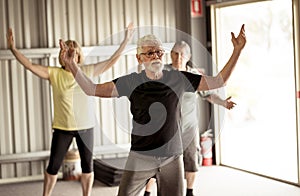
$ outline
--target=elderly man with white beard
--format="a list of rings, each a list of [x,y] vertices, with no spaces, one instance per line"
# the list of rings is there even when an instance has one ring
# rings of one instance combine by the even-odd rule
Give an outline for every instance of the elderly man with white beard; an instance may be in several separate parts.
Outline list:
[[[118,196],[134,196],[143,194],[143,190],[147,182],[150,178],[155,176],[157,180],[157,187],[158,195],[184,196],[184,174],[182,154],[183,152],[180,125],[180,99],[185,92],[203,91],[223,87],[229,78],[246,43],[244,24],[236,38],[232,32],[233,53],[224,67],[216,76],[199,75],[183,71],[178,71],[174,70],[170,71],[163,70],[163,65],[162,58],[164,54],[161,41],[155,35],[146,35],[138,40],[136,59],[146,68],[140,73],[132,73],[101,84],[96,84],[84,75],[72,57],[74,56],[72,47],[66,47],[61,41],[61,47],[65,53],[64,58],[65,65],[69,67],[76,80],[86,94],[91,96],[106,97],[119,97],[126,96],[130,103],[130,109],[132,116],[131,146],[123,175],[120,184],[118,192]]]

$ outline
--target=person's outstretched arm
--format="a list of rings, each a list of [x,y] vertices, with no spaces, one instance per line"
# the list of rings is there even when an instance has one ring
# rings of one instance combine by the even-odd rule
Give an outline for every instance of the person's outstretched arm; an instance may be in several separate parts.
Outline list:
[[[130,23],[127,27],[125,33],[125,37],[119,47],[109,59],[102,61],[92,65],[86,65],[89,66],[94,66],[94,71],[93,76],[97,76],[101,74],[111,68],[119,59],[126,46],[130,40],[131,40],[134,33],[134,27],[133,23]]]
[[[233,47],[234,47],[233,52],[231,56],[226,64],[223,68],[217,75],[218,76],[211,76],[203,75],[197,90],[199,91],[203,91],[213,89],[220,88],[226,85],[226,81],[227,82],[235,67],[242,50],[244,47],[246,43],[245,29],[245,25],[243,24],[241,28],[238,36],[236,38],[233,32],[231,32]]]
[[[231,109],[236,105],[236,103],[232,101],[231,100],[231,96],[224,100],[216,94],[211,94],[206,97],[205,96],[205,100],[206,100],[211,103],[214,104],[220,105],[230,110]]]
[[[117,97],[118,93],[114,83],[112,82],[108,82],[101,84],[95,84],[90,78],[85,75],[75,61],[74,54],[75,54],[74,49],[75,48],[70,48],[66,46],[64,42],[60,40],[61,53],[61,57],[63,61],[65,66],[70,70],[78,84],[85,93],[86,94],[90,96],[107,97]]]
[[[41,78],[46,79],[48,80],[49,78],[48,67],[46,66],[41,65],[37,64],[34,64],[19,51],[15,46],[14,40],[13,33],[11,28],[9,28],[7,34],[7,41],[8,47],[19,63],[23,65],[25,68],[29,70],[34,74]]]

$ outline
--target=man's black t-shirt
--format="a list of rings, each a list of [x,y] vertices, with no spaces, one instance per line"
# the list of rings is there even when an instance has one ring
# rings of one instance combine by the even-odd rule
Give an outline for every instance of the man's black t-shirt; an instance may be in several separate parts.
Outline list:
[[[187,72],[171,71],[164,70],[162,79],[156,80],[150,80],[146,75],[145,70],[138,74],[139,73],[133,73],[113,80],[118,91],[119,96],[127,96],[131,104],[130,109],[133,116],[133,127],[131,135],[131,150],[144,154],[154,156],[167,157],[181,154],[183,150],[182,148],[180,124],[180,100],[184,92],[195,92],[201,79],[201,76]]]

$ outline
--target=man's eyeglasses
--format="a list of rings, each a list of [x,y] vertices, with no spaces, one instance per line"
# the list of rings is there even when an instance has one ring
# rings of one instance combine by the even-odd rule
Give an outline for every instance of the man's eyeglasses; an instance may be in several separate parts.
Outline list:
[[[144,55],[148,58],[153,58],[155,54],[159,57],[159,58],[163,56],[165,51],[163,50],[158,50],[154,51],[149,51],[145,53],[140,53],[140,55]]]

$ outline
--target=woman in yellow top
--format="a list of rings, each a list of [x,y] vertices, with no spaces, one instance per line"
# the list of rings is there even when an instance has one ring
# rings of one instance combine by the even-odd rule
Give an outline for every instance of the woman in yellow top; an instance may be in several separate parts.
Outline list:
[[[53,67],[36,64],[33,63],[27,58],[15,47],[12,29],[10,28],[7,34],[7,40],[9,48],[17,60],[27,69],[37,76],[43,79],[49,80],[52,86],[54,109],[54,117],[52,125],[53,130],[53,134],[51,146],[51,150],[49,163],[44,175],[44,185],[43,196],[50,196],[57,180],[57,174],[66,153],[74,137],[76,138],[76,142],[80,153],[82,173],[81,180],[83,195],[87,196],[91,195],[91,191],[94,178],[93,167],[93,159],[92,155],[93,151],[93,135],[94,119],[92,118],[93,110],[93,106],[91,98],[85,95],[78,85],[72,74],[68,68],[64,66],[63,61],[61,61],[61,51],[59,55],[59,61],[62,67]],[[126,29],[125,37],[120,46],[110,58],[104,61],[99,62],[95,64],[81,66],[81,69],[90,77],[98,76],[113,66],[121,55],[127,44],[131,39],[134,31],[133,25],[131,22]],[[69,40],[64,43],[70,48],[72,48],[76,51],[75,57],[78,64],[83,64],[83,54],[80,45],[75,41]]]

